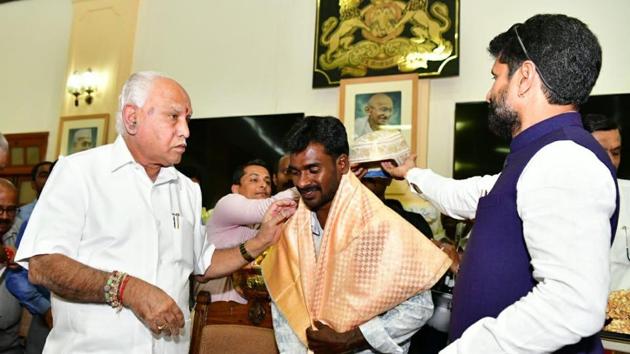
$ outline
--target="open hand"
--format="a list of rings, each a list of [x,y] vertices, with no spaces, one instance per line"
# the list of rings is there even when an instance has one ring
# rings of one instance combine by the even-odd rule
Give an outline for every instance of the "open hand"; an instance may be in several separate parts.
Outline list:
[[[184,317],[182,311],[173,299],[161,289],[138,278],[131,277],[126,285],[123,295],[124,305],[133,311],[136,316],[141,319],[148,328],[156,335],[163,334],[171,336],[176,336],[184,326]]]
[[[381,162],[381,167],[394,178],[400,180],[404,179],[408,171],[416,166],[416,154],[410,154],[406,160],[401,165],[397,166],[390,161],[385,161]]]

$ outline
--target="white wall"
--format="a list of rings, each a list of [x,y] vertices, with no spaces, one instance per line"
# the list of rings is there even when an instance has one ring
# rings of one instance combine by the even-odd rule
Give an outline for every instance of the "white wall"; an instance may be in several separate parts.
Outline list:
[[[445,175],[450,175],[452,167],[454,116],[454,102],[480,101],[485,99],[485,95],[491,84],[490,70],[493,60],[487,52],[489,41],[496,35],[508,29],[513,23],[522,22],[533,15],[540,13],[562,13],[579,18],[588,25],[598,37],[603,50],[603,63],[601,73],[593,92],[595,94],[630,92],[630,66],[626,65],[630,50],[625,43],[630,36],[630,28],[627,24],[627,15],[630,11],[630,0],[604,0],[595,2],[583,0],[530,0],[526,2],[498,0],[472,1],[461,0],[461,47],[460,76],[453,78],[432,80],[429,128],[429,137],[428,166]]]
[[[248,0],[244,1],[220,0],[142,0],[140,6],[133,67],[134,71],[148,69],[162,71],[181,81],[191,95],[195,117],[208,117],[289,112],[338,115],[338,89],[311,89],[316,0]],[[595,94],[630,92],[630,67],[625,63],[630,54],[626,41],[630,34],[625,14],[630,13],[630,0],[602,0],[595,3],[585,0],[527,1],[487,0],[481,1],[461,0],[461,47],[460,77],[431,80],[429,143],[429,166],[442,174],[451,175],[454,102],[483,100],[490,81],[491,57],[485,52],[489,40],[515,22],[521,22],[535,13],[560,12],[578,17],[588,24],[598,36],[604,51],[604,61],[601,75],[595,90]],[[70,0],[26,0],[0,5],[0,105],[0,131],[7,133],[51,130],[49,152],[55,149],[58,120],[62,100],[69,99],[64,91],[72,8]]]
[[[338,114],[338,89],[311,89],[311,81],[316,1],[297,0],[233,1],[216,1],[194,0],[175,2],[167,0],[142,1],[138,23],[134,70],[151,69],[163,71],[182,81],[192,97],[195,117],[207,117],[284,112],[304,112],[308,114]],[[486,50],[489,40],[515,22],[520,22],[537,13],[565,13],[582,19],[598,35],[604,51],[604,66],[594,93],[630,92],[630,66],[622,65],[630,50],[621,42],[630,37],[630,27],[626,25],[626,14],[630,13],[630,0],[606,0],[595,2],[583,0],[527,1],[486,0],[482,1],[461,0],[461,48],[460,77],[432,80],[429,131],[429,166],[442,174],[451,175],[454,108],[455,102],[483,100],[491,83],[490,69],[492,61]]]
[[[12,2],[0,5],[0,108],[0,132],[5,133],[40,132],[49,130],[48,158],[52,158],[57,142],[57,130],[62,99],[70,99],[70,95],[65,92],[65,74],[67,62],[72,11],[71,0],[29,0]]]
[[[208,117],[285,112],[305,112],[309,114],[326,114],[337,115],[337,88],[312,90],[311,85],[316,1],[295,0],[235,1],[217,1],[191,0],[185,1],[153,0],[141,2],[139,14],[134,63],[134,71],[149,69],[161,71],[181,81],[191,96],[195,117]]]

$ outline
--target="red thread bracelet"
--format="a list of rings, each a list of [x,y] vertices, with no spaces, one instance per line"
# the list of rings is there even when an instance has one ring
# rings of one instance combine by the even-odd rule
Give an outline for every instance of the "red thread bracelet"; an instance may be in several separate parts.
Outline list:
[[[121,282],[118,292],[118,298],[121,305],[122,307],[123,303],[123,295],[125,288],[130,276],[129,275],[125,275],[124,279]]]

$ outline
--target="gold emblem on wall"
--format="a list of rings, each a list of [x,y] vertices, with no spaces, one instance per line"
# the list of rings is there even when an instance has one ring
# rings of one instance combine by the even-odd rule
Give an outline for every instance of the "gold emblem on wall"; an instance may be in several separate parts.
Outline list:
[[[394,0],[344,0],[334,1],[320,0],[318,4],[313,87],[323,87],[337,85],[342,78],[373,76],[415,72],[422,76],[450,76],[458,74],[458,30],[459,0],[445,0],[441,1],[419,0],[400,1]]]

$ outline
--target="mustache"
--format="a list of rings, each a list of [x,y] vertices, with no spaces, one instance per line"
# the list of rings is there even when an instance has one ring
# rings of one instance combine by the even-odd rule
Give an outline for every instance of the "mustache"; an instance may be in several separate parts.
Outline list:
[[[297,188],[300,194],[304,194],[310,192],[321,191],[321,189],[320,187],[315,185],[310,185],[312,186],[308,186],[301,188]]]

